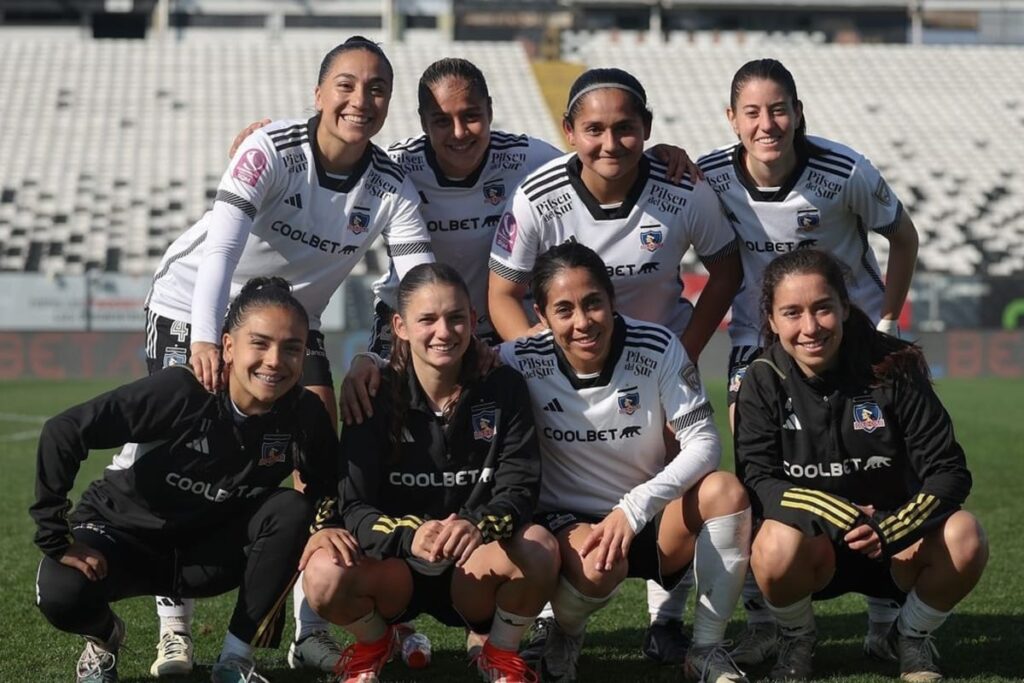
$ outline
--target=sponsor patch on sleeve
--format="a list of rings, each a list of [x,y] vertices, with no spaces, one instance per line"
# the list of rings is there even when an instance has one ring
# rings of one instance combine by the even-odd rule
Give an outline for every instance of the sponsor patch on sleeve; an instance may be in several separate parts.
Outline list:
[[[517,222],[513,214],[509,212],[505,212],[502,216],[495,235],[495,243],[501,248],[510,254],[513,250],[517,235],[517,231],[518,227]]]
[[[255,187],[260,178],[267,167],[268,163],[266,155],[260,149],[249,149],[244,152],[237,161],[232,173],[233,177],[253,187]]]

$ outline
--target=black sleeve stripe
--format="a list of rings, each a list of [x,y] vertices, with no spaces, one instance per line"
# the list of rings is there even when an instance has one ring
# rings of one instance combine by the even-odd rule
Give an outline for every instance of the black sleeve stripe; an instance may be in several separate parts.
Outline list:
[[[703,168],[705,164],[715,163],[724,159],[730,159],[735,149],[735,145],[728,148],[711,152],[697,159],[697,165]]]
[[[550,182],[560,176],[566,179],[568,178],[568,173],[566,168],[563,164],[558,164],[552,168],[539,172],[528,177],[522,184],[522,188],[523,192],[529,195],[540,186]]]
[[[674,336],[664,328],[650,325],[640,324],[633,324],[627,323],[627,330],[654,334],[660,336],[666,343]]]
[[[410,152],[417,152],[421,151],[425,148],[426,140],[425,136],[421,136],[407,141],[393,143],[388,149],[389,152],[403,151]]]
[[[527,148],[529,145],[527,141],[524,140],[518,141],[504,141],[496,142],[492,141],[490,148],[492,150],[502,150],[523,148]]]
[[[707,256],[698,256],[705,267],[712,265],[726,258],[739,250],[739,239],[735,238],[716,252]]]
[[[712,419],[714,413],[712,405],[707,402],[701,404],[693,410],[672,420],[669,425],[675,432],[692,426],[699,422]]]
[[[875,232],[882,235],[887,235],[895,233],[898,229],[902,218],[904,208],[902,202],[898,202],[895,216],[893,221],[888,224],[871,229]]]
[[[372,161],[371,164],[375,170],[394,179],[400,184],[404,181],[404,171],[402,171],[401,167],[393,163],[382,164],[379,159],[375,157]]]
[[[635,341],[627,338],[625,345],[631,348],[644,348],[655,352],[662,353],[665,351],[665,347],[639,341]]]
[[[527,197],[530,202],[534,202],[546,195],[571,184],[568,175],[564,175],[559,177],[554,178],[550,184],[539,188],[532,194],[527,194]]]
[[[851,173],[850,171],[844,172],[841,168],[837,168],[824,164],[829,160],[823,159],[816,159],[808,161],[807,167],[835,175],[844,179],[849,179]],[[816,162],[823,162],[821,163],[814,163]]]
[[[701,165],[700,168],[705,174],[719,169],[727,167],[732,165],[732,158],[728,158],[720,161],[710,162]]]
[[[388,244],[386,250],[389,257],[393,258],[425,253],[432,253],[431,241],[423,241],[421,242],[412,242],[396,244]]]
[[[508,142],[512,141],[523,142],[525,143],[529,141],[529,136],[525,134],[514,134],[506,131],[492,130],[491,135],[492,140],[496,140],[500,142]]]
[[[250,219],[254,219],[257,212],[256,207],[247,200],[233,193],[223,190],[219,190],[216,195],[215,202],[220,201],[228,204],[234,206],[248,215]]]
[[[859,514],[859,510],[848,503],[825,492],[811,489],[793,488],[783,493],[780,506],[804,510],[822,518],[841,529],[851,529]]]
[[[514,343],[514,353],[517,355],[536,354],[545,355],[553,352],[554,348],[553,339],[549,336],[539,338],[528,338]]]
[[[668,343],[665,339],[655,335],[642,333],[627,329],[626,343],[631,346],[645,344],[648,346],[652,345],[662,352],[667,349]]]
[[[489,260],[488,266],[490,271],[506,280],[519,284],[525,284],[529,283],[531,275],[531,271],[522,271],[511,268],[501,263],[492,257]]]
[[[844,160],[848,163],[851,170],[855,166],[856,162],[853,158],[840,153],[830,149],[818,148],[821,149],[824,156],[832,156]]]
[[[304,137],[289,142],[280,144],[275,146],[278,152],[294,147],[306,144],[308,144],[308,137]]]
[[[686,190],[687,191],[693,191],[694,187],[689,180],[689,175],[684,176],[684,179],[678,182],[673,181],[663,174],[654,173],[652,172],[649,176],[650,181],[656,182],[667,185],[673,188]]]

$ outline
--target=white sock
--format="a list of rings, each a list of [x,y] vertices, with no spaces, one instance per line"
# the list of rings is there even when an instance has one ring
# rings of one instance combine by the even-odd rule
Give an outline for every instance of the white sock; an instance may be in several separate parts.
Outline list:
[[[697,537],[695,551],[694,568],[697,590],[697,596],[693,624],[693,644],[698,647],[722,642],[728,622],[738,602],[749,564],[752,521],[752,513],[749,507],[739,512],[706,520]]]
[[[748,570],[744,582],[742,592],[743,604],[748,625],[761,623],[774,624],[774,619],[757,584],[752,571]]]
[[[890,624],[896,620],[899,615],[901,606],[897,601],[890,599],[865,596],[869,621],[875,623],[885,623]]]
[[[525,629],[533,622],[535,616],[523,616],[514,614],[496,606],[495,614],[488,639],[492,646],[504,650],[517,652]]]
[[[191,636],[191,626],[195,603],[195,599],[189,598],[178,600],[172,598],[156,596],[157,614],[159,618],[161,632],[169,630],[179,634]]]
[[[537,618],[554,618],[554,612],[552,607],[551,602],[545,604]]]
[[[683,621],[689,592],[693,585],[693,571],[689,569],[678,584],[670,591],[665,590],[657,581],[647,580],[647,600],[650,619],[650,623],[665,623],[671,620]]]
[[[223,662],[229,659],[241,660],[251,664],[253,661],[254,651],[254,647],[246,642],[242,641],[231,633],[229,631],[225,637],[221,653],[217,662]]]
[[[765,600],[766,604],[774,616],[782,635],[791,636],[803,635],[812,633],[816,630],[811,597],[808,595],[788,606],[782,607],[776,606]]]
[[[951,612],[943,612],[932,607],[923,602],[917,595],[916,591],[912,589],[900,611],[897,623],[899,632],[906,636],[918,638],[929,635],[944,623]]]
[[[296,625],[295,640],[299,641],[314,632],[329,630],[329,623],[313,610],[306,599],[302,586],[302,576],[300,575],[293,588],[293,611]]]
[[[378,641],[386,635],[388,627],[387,623],[374,609],[362,617],[342,627],[353,635],[358,642],[363,643],[370,643]]]
[[[596,598],[585,596],[570,584],[564,577],[560,577],[559,582],[551,602],[554,614],[558,624],[568,635],[578,635],[584,632],[588,618],[603,607],[614,597],[618,590],[618,586],[605,596]]]

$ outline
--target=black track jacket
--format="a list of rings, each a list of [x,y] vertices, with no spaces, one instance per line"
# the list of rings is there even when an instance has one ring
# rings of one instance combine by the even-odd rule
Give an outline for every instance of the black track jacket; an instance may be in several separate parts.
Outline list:
[[[70,518],[74,521],[106,521],[117,528],[146,532],[185,534],[222,521],[238,511],[246,500],[278,486],[295,468],[299,471],[313,500],[322,499],[320,510],[332,509],[337,495],[338,444],[325,408],[315,395],[298,386],[287,393],[264,415],[242,417],[233,407],[226,391],[215,394],[207,392],[187,367],[175,365],[69,409],[44,423],[37,452],[36,500],[29,510],[38,527],[34,541],[46,555],[59,560],[72,541],[68,516],[72,505],[67,496],[88,450],[124,446],[100,479],[89,484]]]
[[[826,534],[838,544],[846,533],[864,522],[877,529],[887,558],[907,548],[960,507],[973,485],[962,448],[955,439],[952,422],[925,376],[915,376],[909,381],[899,380],[874,388],[853,380],[841,369],[820,378],[805,378],[793,359],[776,342],[749,366],[740,388],[736,411],[735,442],[738,474],[751,493],[756,515],[788,524],[809,535]],[[870,518],[854,505],[872,505],[877,511]]]
[[[342,433],[342,450],[348,466],[339,504],[344,526],[356,536],[365,554],[375,558],[410,558],[414,532],[427,520],[443,519],[453,512],[474,524],[481,532],[485,543],[506,538],[531,520],[539,491],[540,457],[528,393],[524,380],[514,369],[502,366],[495,369],[462,395],[447,425],[432,412],[413,371],[409,371],[410,408],[404,416],[400,452],[396,458],[388,437],[393,421],[392,383],[400,381],[390,367],[383,370],[382,383],[373,401],[373,416],[362,424],[345,426]]]

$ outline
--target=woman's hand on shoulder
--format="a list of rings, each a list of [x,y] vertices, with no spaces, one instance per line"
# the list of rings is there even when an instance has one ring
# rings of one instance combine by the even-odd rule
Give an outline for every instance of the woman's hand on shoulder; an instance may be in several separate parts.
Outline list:
[[[348,372],[342,382],[339,403],[342,419],[345,425],[359,424],[373,416],[372,401],[378,391],[381,381],[381,371],[374,360],[368,355],[358,355],[353,359]]]
[[[485,340],[473,336],[473,341],[477,355],[478,361],[478,371],[481,377],[502,364],[497,348],[489,345]]]
[[[220,373],[221,353],[218,345],[208,342],[193,342],[191,346],[191,353],[190,364],[194,371],[197,378],[206,390],[213,392],[218,390],[222,384]]]
[[[589,536],[585,540],[580,549],[580,557],[587,558],[592,555],[593,566],[600,571],[609,571],[619,562],[626,559],[632,542],[636,535],[629,523],[624,511],[620,508],[615,508],[600,522],[592,526]]]
[[[263,118],[261,120],[251,123],[239,132],[234,139],[228,153],[229,158],[233,158],[238,149],[247,138],[257,130],[271,123],[271,118]]]
[[[442,529],[435,541],[432,556],[430,561],[435,562],[441,560],[454,560],[457,567],[462,567],[475,550],[484,542],[481,531],[470,521],[459,517],[453,513],[441,522]]]
[[[103,553],[79,541],[74,541],[59,560],[60,564],[77,569],[91,581],[95,582],[105,579],[107,575],[107,562]]]
[[[687,175],[695,181],[704,179],[702,171],[689,157],[684,149],[673,145],[661,143],[654,146],[649,150],[654,157],[667,166],[666,175],[672,182],[679,183]]]
[[[328,553],[333,563],[340,566],[352,567],[357,564],[362,553],[358,543],[354,536],[347,530],[340,528],[326,528],[318,531],[309,538],[299,562],[299,571],[304,570],[309,560],[315,552],[322,549]]]

